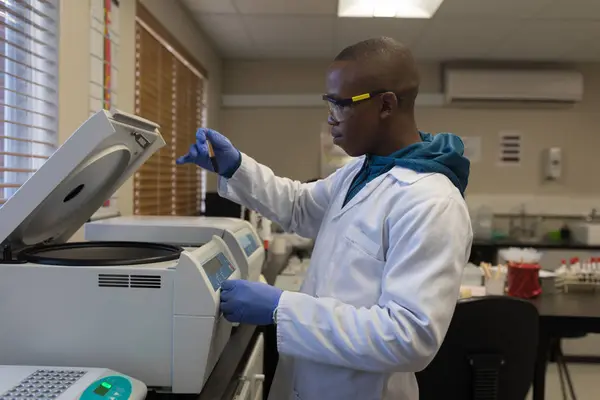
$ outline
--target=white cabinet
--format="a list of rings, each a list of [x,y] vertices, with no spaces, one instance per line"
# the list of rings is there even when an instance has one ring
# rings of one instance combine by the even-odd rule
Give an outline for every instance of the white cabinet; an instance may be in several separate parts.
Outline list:
[[[263,396],[264,370],[264,338],[262,333],[258,335],[256,342],[246,365],[240,378],[244,385],[241,390],[240,395],[246,386],[248,387],[246,395],[248,397],[236,397],[236,400],[262,400]]]

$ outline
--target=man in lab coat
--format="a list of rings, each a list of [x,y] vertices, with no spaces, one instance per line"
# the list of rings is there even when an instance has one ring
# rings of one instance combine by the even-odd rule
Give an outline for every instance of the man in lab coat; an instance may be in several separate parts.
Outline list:
[[[223,135],[208,129],[200,129],[189,153],[178,160],[179,164],[192,162],[207,170],[214,170],[208,156],[207,139],[213,146],[219,172],[219,194],[257,211],[289,231],[316,239],[310,267],[300,293],[286,292],[260,282],[226,281],[221,288],[221,310],[229,321],[263,325],[275,323],[280,359],[270,395],[272,400],[351,400],[417,400],[419,396],[414,373],[426,367],[439,349],[449,325],[458,296],[462,271],[468,260],[472,239],[471,223],[463,196],[469,176],[469,162],[463,155],[463,143],[458,137],[450,134],[429,135],[418,130],[414,115],[414,106],[420,79],[410,51],[392,38],[380,38],[364,41],[343,50],[327,70],[327,94],[322,97],[329,108],[329,122],[334,142],[357,159],[326,178],[312,183],[303,183],[275,176],[270,169],[237,150]]]

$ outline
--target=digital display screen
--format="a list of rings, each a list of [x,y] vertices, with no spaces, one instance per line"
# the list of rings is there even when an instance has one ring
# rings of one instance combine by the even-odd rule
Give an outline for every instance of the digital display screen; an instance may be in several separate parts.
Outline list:
[[[235,270],[235,268],[231,262],[227,258],[223,253],[219,253],[218,255],[205,263],[203,267],[212,286],[215,291],[221,287],[221,283],[230,277]]]
[[[208,261],[203,265],[203,267],[206,273],[209,277],[214,275],[220,270],[221,266],[221,261],[217,258],[219,257],[215,257]]]
[[[248,240],[251,246],[255,248],[255,249],[258,248],[258,245],[256,241],[255,242],[255,238],[252,234],[248,234],[247,237]]]
[[[94,393],[100,396],[104,396],[108,393],[112,386],[112,385],[106,382],[102,382],[94,391]]]
[[[240,243],[242,246],[247,257],[248,257],[254,253],[258,248],[258,246],[252,234],[247,234],[241,238]]]

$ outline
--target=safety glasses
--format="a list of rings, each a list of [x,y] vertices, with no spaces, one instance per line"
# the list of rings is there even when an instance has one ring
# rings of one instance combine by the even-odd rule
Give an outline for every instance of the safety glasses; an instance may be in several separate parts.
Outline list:
[[[377,95],[388,92],[390,90],[378,90],[343,99],[335,98],[329,95],[323,95],[323,99],[328,105],[330,115],[335,122],[341,123],[349,116],[349,109],[359,103],[372,99]]]

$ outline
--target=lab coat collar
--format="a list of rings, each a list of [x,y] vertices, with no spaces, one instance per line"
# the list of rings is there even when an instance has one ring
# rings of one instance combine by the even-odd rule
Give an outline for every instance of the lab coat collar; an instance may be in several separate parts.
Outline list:
[[[337,197],[338,199],[336,206],[338,208],[338,212],[335,214],[334,218],[338,218],[354,207],[359,204],[367,198],[385,179],[389,172],[388,172],[376,178],[364,186],[346,205],[343,205],[343,202],[353,179],[355,175],[351,175],[347,181],[343,186],[342,190]]]
[[[427,173],[417,172],[413,170],[397,166],[393,168],[388,173],[399,182],[404,185],[411,185],[420,180],[435,173]]]
[[[339,207],[337,212],[333,218],[338,218],[340,217],[370,196],[387,178],[389,176],[404,186],[409,186],[423,178],[433,174],[434,173],[420,173],[401,167],[396,167],[376,178],[367,184],[343,207],[343,201],[355,175],[360,170],[360,166],[355,173],[350,175],[342,187],[342,191],[339,193],[336,207]]]

